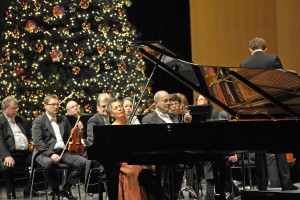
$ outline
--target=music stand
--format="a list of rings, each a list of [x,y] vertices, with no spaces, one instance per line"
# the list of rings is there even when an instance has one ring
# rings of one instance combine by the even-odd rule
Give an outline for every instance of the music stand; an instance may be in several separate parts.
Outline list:
[[[210,104],[206,105],[188,105],[188,107],[189,111],[192,116],[192,123],[197,123],[205,121],[209,121],[207,120],[211,119],[213,106]]]

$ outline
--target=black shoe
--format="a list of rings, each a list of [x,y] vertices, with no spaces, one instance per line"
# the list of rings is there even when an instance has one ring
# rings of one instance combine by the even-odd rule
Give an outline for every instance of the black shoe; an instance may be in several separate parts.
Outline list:
[[[294,185],[289,186],[291,187],[282,187],[282,191],[294,190],[298,190],[300,188]]]
[[[71,190],[72,189],[65,187],[67,188],[63,188],[61,191],[62,198],[63,197],[65,197],[69,200],[77,200],[77,198],[72,195]]]

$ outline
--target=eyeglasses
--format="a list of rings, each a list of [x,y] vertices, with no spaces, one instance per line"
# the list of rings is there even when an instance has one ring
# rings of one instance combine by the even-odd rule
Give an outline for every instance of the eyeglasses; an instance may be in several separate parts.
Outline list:
[[[59,106],[59,103],[55,103],[49,104],[48,103],[45,105],[49,105],[53,107],[58,106]]]
[[[99,107],[104,109],[107,108],[107,105],[99,105]]]
[[[178,102],[173,102],[175,103],[171,103],[170,106],[179,106],[181,104]]]
[[[19,109],[19,107],[10,107],[12,108],[7,108],[11,110],[18,111]]]

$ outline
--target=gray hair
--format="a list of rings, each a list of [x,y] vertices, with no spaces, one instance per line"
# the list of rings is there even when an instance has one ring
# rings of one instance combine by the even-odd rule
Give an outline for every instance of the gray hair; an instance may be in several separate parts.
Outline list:
[[[18,103],[20,102],[14,97],[12,96],[9,96],[5,97],[2,101],[1,105],[2,109],[4,109],[10,106],[10,105],[12,101]]]
[[[112,97],[107,93],[103,93],[99,94],[99,95],[97,99],[97,105],[101,105],[99,104],[104,101],[109,101]]]
[[[107,110],[110,114],[112,111],[112,103],[116,102],[120,102],[122,105],[122,101],[117,98],[110,98],[108,102]]]

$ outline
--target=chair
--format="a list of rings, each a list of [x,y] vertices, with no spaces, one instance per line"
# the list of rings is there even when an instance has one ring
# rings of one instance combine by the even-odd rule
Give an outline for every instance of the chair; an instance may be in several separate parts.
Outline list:
[[[88,176],[86,182],[87,180],[85,191],[85,195],[84,199],[86,200],[86,199],[88,192],[89,187],[93,185],[98,185],[99,200],[100,199],[102,198],[101,194],[102,192],[101,188],[100,183],[103,183],[105,191],[106,193],[107,191],[107,183],[105,171],[103,167],[104,166],[99,166],[101,167],[96,167],[89,170]],[[93,173],[98,175],[98,181],[99,182],[90,184],[90,179]]]
[[[253,188],[252,177],[252,170],[253,170],[255,166],[255,162],[250,159],[251,156],[250,153],[246,153],[248,154],[241,154],[241,160],[240,160],[238,165],[234,165],[230,167],[231,171],[231,174],[233,174],[233,170],[237,169],[239,174],[241,175],[242,185],[244,191],[246,187],[246,180],[249,185],[251,190]],[[246,161],[245,159],[246,156]],[[233,178],[232,176],[231,178]]]
[[[41,166],[37,166],[37,167],[33,169],[32,174],[31,184],[30,193],[30,199],[32,199],[32,195],[33,185],[38,183],[33,182],[35,181],[35,177],[37,172],[42,172],[43,174],[44,179],[42,179],[46,181],[44,181],[45,189],[46,199],[48,200],[48,194],[47,190],[48,186],[46,180],[46,176],[45,171]],[[59,164],[55,166],[57,166],[57,170],[63,170],[63,179],[62,183],[64,184],[66,182],[66,178],[67,170],[71,168],[69,165],[65,164]],[[78,189],[79,199],[81,199],[80,188],[80,184],[78,184]]]

